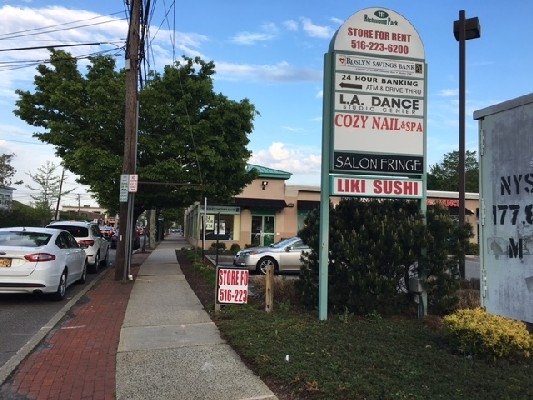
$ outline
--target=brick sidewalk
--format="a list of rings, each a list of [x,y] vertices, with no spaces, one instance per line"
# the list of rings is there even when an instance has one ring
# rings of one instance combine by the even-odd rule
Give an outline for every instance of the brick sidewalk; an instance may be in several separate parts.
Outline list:
[[[16,400],[22,398],[40,400],[114,400],[116,388],[115,376],[116,370],[116,357],[121,328],[133,284],[114,280],[114,269],[110,268],[102,272],[106,275],[92,289],[87,292],[60,323],[50,333],[43,341],[20,365],[4,386]],[[132,260],[131,273],[136,276],[140,266],[150,253],[137,253]]]

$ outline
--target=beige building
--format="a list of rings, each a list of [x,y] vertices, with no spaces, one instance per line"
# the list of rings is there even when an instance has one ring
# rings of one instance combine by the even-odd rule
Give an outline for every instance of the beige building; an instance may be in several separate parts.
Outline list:
[[[290,178],[291,173],[250,164],[247,168],[253,168],[259,170],[259,177],[244,189],[242,193],[234,197],[234,204],[210,204],[208,198],[202,203],[198,202],[188,208],[185,213],[184,235],[191,244],[200,247],[205,239],[204,247],[209,248],[215,241],[223,242],[228,250],[235,243],[241,248],[249,246],[268,245],[296,235],[303,226],[305,217],[311,210],[320,206],[320,186],[287,185],[286,181]],[[459,205],[458,192],[428,191],[427,198],[427,205],[440,204],[449,208],[451,216],[458,215]],[[475,236],[471,241],[477,244],[477,223],[476,212],[479,206],[478,194],[469,193],[465,194],[465,221],[473,225]],[[330,201],[335,205],[340,201],[340,197],[331,197]],[[205,219],[205,237],[202,228]]]
[[[13,197],[13,192],[15,189],[11,187],[0,185],[0,210],[10,210],[11,208]]]

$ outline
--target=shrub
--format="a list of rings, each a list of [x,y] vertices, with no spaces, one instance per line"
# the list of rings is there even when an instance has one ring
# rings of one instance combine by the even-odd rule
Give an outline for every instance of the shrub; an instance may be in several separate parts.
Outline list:
[[[285,277],[276,276],[273,278],[272,287],[275,304],[276,303],[289,305],[290,304],[294,305],[298,303],[298,298],[295,291],[294,285],[295,279],[289,279]],[[265,295],[266,276],[257,276],[254,282],[254,287],[257,295],[259,299],[264,299]]]
[[[239,244],[235,243],[233,243],[230,247],[230,252],[234,253],[238,253],[236,252],[240,251],[240,248]]]
[[[333,313],[349,312],[359,315],[365,315],[375,311],[384,315],[410,312],[413,304],[407,289],[409,278],[417,275],[426,277],[425,285],[428,297],[427,309],[434,313],[443,314],[454,310],[457,303],[456,291],[458,287],[459,275],[457,259],[451,255],[458,254],[459,245],[471,234],[467,229],[459,230],[449,216],[448,210],[435,206],[428,210],[425,223],[418,202],[402,200],[374,200],[349,198],[341,200],[337,207],[330,206],[328,281],[328,306]],[[304,228],[298,234],[313,249],[304,259],[299,281],[295,283],[303,304],[312,309],[318,304],[320,215],[316,209],[307,215]]]
[[[212,250],[216,250],[218,247],[218,250],[223,251],[227,250],[226,249],[226,244],[223,242],[212,242],[210,248]]]
[[[459,351],[464,354],[486,356],[494,358],[529,358],[533,349],[533,340],[526,328],[525,323],[500,316],[490,314],[480,308],[460,310],[445,317],[443,323],[453,343],[457,346]]]

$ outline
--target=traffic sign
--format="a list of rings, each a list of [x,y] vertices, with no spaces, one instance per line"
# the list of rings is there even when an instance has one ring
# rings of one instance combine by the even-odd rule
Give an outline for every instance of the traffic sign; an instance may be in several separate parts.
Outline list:
[[[138,184],[138,175],[136,174],[132,174],[134,175],[129,175],[129,189],[128,187],[129,192],[137,192]]]

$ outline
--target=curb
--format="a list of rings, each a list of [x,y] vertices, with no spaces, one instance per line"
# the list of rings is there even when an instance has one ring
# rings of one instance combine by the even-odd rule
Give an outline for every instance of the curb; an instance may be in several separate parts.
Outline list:
[[[107,275],[108,271],[102,271],[91,283],[87,285],[78,293],[67,302],[42,328],[0,368],[0,385],[3,385],[13,372],[20,364],[35,348],[60,321],[67,313],[79,300],[83,296],[104,277]]]

